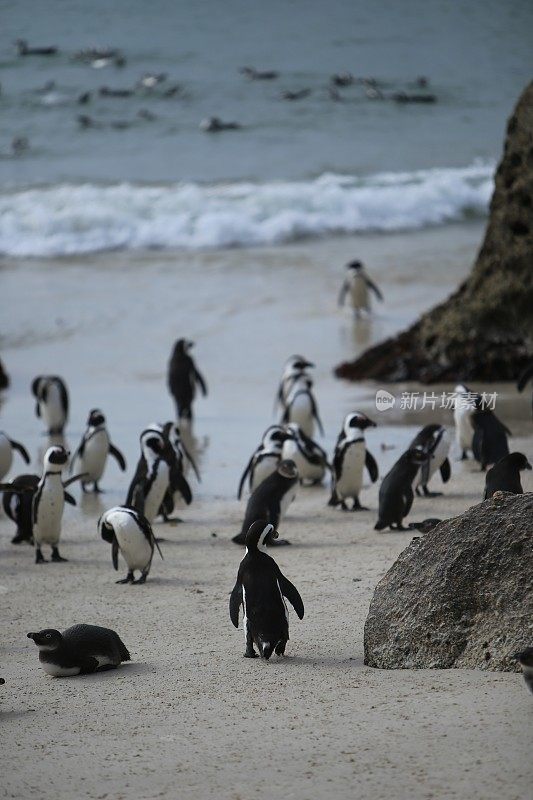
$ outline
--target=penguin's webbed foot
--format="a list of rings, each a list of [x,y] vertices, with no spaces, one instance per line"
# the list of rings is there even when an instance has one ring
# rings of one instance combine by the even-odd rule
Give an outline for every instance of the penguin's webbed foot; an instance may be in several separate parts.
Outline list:
[[[38,564],[44,563],[48,563],[48,560],[44,558],[44,557],[39,547],[38,549],[37,547],[36,552],[35,563]]]
[[[176,525],[183,522],[184,521],[182,518],[178,517],[169,517],[165,516],[164,518],[164,522],[171,525]]]
[[[258,655],[252,647],[251,649],[247,649],[244,654],[244,658],[258,658]]]
[[[442,496],[443,492],[437,492],[428,490],[425,486],[424,489],[424,496],[429,498],[434,497]]]
[[[116,584],[124,584],[133,583],[134,581],[134,577],[133,572],[128,572],[126,578],[116,581]]]
[[[93,490],[95,494],[100,494],[104,493],[104,490],[103,490],[99,487],[97,482],[94,482],[94,488]]]
[[[461,456],[459,460],[461,461],[469,459],[468,458],[467,451],[465,450],[463,450]]]
[[[286,641],[280,641],[276,646],[275,651],[276,655],[280,656],[284,656],[285,654]]]
[[[343,499],[340,503],[340,504],[342,511],[349,511],[349,509],[345,501]]]
[[[67,562],[68,560],[60,555],[57,547],[53,547],[55,548],[52,548],[52,552],[51,561],[56,563],[61,562]]]
[[[353,512],[362,511],[366,511],[371,510],[367,507],[365,507],[361,505],[357,497],[356,499],[355,497],[351,511]]]
[[[134,580],[132,580],[132,584],[138,585],[143,584],[146,582],[147,575],[146,574],[142,574],[138,579]]]
[[[286,546],[292,545],[291,544],[291,542],[285,539],[279,539],[275,540],[267,541],[267,545],[271,547]]]

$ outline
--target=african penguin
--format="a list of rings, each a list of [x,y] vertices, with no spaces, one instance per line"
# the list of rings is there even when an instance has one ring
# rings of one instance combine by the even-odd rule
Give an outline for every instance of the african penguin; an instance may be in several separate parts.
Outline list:
[[[385,477],[380,487],[379,494],[379,505],[378,520],[374,528],[376,530],[383,530],[386,526],[393,530],[406,530],[402,523],[404,518],[409,514],[414,497],[412,485],[418,471],[426,462],[429,456],[422,448],[417,447],[404,452]]]
[[[416,476],[414,482],[414,486],[417,496],[421,489],[425,497],[432,497],[439,496],[441,492],[433,492],[429,490],[427,485],[435,473],[439,470],[443,483],[448,482],[451,474],[451,469],[448,457],[450,446],[449,436],[444,426],[437,424],[428,424],[418,432],[410,444],[410,449],[420,447],[428,453],[429,458]]]
[[[258,519],[264,519],[272,524],[276,529],[296,495],[299,477],[297,468],[292,460],[283,460],[279,464],[275,472],[267,478],[254,490],[248,501],[240,533],[231,540],[237,544],[245,544],[247,533],[252,523]],[[290,543],[285,540],[278,540],[274,541],[271,537],[267,537],[267,545],[285,545]]]
[[[517,388],[519,392],[522,392],[529,381],[533,381],[533,357],[528,365],[524,369],[520,375],[517,381]],[[531,401],[532,411],[533,415],[533,393],[532,395]]]
[[[472,420],[472,416],[475,409],[474,400],[476,395],[468,389],[465,385],[459,384],[454,388],[454,408],[453,412],[455,427],[455,436],[458,447],[461,452],[461,460],[467,459],[468,455],[468,451],[472,450],[474,431]]]
[[[489,465],[493,465],[509,453],[508,436],[512,435],[510,431],[486,405],[481,395],[477,395],[475,402],[475,409],[472,415],[472,421],[474,428],[474,434],[472,448],[475,459],[479,462],[483,472]]]
[[[533,469],[525,455],[519,452],[514,452],[505,456],[495,463],[493,467],[486,472],[486,477],[484,499],[489,499],[497,491],[501,491],[510,492],[516,494],[522,494],[523,490],[520,478],[520,471]]]
[[[245,658],[257,658],[254,646],[258,649],[260,656],[268,660],[274,651],[279,656],[283,656],[289,636],[288,613],[284,598],[290,602],[300,620],[304,615],[304,605],[299,593],[292,583],[284,576],[275,561],[264,551],[267,541],[278,538],[278,534],[273,525],[263,520],[255,520],[246,532],[246,553],[239,567],[236,583],[232,591],[229,604],[230,618],[235,627],[239,628],[239,610],[243,607],[243,626],[246,643]]]
[[[48,435],[55,435],[62,434],[68,418],[69,406],[68,392],[64,381],[58,376],[38,376],[32,383],[32,392],[36,399],[36,416],[42,418],[47,428]]]
[[[33,497],[32,509],[33,535],[36,553],[36,564],[45,562],[41,548],[42,544],[47,544],[51,546],[52,552],[51,561],[60,562],[68,560],[60,556],[58,548],[65,500],[73,505],[77,504],[73,497],[65,491],[65,486],[79,478],[78,475],[63,484],[62,477],[62,470],[68,464],[69,453],[61,446],[52,446],[45,452],[43,473]]]
[[[331,470],[325,451],[314,441],[295,423],[290,423],[285,426],[286,436],[282,449],[282,458],[293,460],[297,467],[301,483],[320,484],[327,470]]]
[[[145,429],[140,436],[141,453],[134,476],[129,487],[125,506],[132,508],[144,515],[150,524],[154,521],[159,512],[162,503],[170,483],[169,446],[167,441],[161,431],[154,427]]]
[[[115,570],[118,570],[118,556],[119,550],[128,566],[127,577],[116,582],[119,584],[131,583],[138,584],[144,584],[149,573],[155,546],[161,554],[150,524],[144,516],[135,510],[121,506],[117,506],[110,509],[103,514],[98,521],[98,530],[102,538],[112,545],[112,562]],[[141,572],[141,576],[135,581],[134,573],[137,569]]]
[[[529,690],[533,693],[533,647],[529,647],[514,656],[514,657],[519,663],[521,667],[524,680]]]
[[[28,633],[27,637],[33,640],[39,649],[39,660],[45,672],[54,677],[67,677],[117,668],[122,662],[131,660],[129,652],[116,632],[110,629],[92,625],[78,624],[69,628],[62,633],[54,629],[49,629]]]
[[[178,425],[173,422],[168,422],[164,427],[166,430],[166,434],[174,450],[180,467],[184,476],[191,467],[199,483],[201,481],[200,474],[196,463],[190,451],[186,445],[183,435]]]
[[[71,461],[71,472],[77,462],[80,471],[86,475],[81,481],[82,491],[88,491],[89,483],[93,484],[94,493],[101,493],[98,483],[102,476],[105,468],[108,455],[113,456],[123,472],[126,468],[126,463],[123,455],[111,442],[106,426],[105,415],[98,409],[92,409],[89,414],[86,430],[83,435],[81,442]]]
[[[312,438],[314,431],[315,421],[322,436],[324,435],[323,427],[318,412],[317,403],[312,390],[312,380],[306,376],[299,376],[295,380],[289,393],[285,401],[285,405],[281,420],[282,424],[296,423],[306,435]]]
[[[200,386],[203,396],[207,396],[207,386],[203,377],[197,368],[189,352],[194,343],[182,338],[175,343],[168,368],[168,384],[169,390],[175,400],[178,420],[191,421],[193,416],[192,406],[196,393],[196,386]]]
[[[0,431],[0,480],[2,480],[8,473],[11,467],[13,459],[13,452],[17,450],[27,465],[30,463],[30,458],[27,451],[22,444],[10,438],[2,431]]]
[[[375,296],[381,301],[383,301],[382,293],[369,277],[361,261],[352,261],[346,266],[347,274],[344,280],[339,294],[338,303],[341,308],[344,304],[346,295],[349,294],[351,305],[357,317],[363,309],[368,313],[371,309],[370,296],[370,291],[374,292]]]
[[[333,506],[340,505],[343,511],[348,511],[346,500],[351,497],[353,501],[352,511],[369,510],[361,505],[359,498],[363,483],[363,474],[365,466],[373,483],[377,480],[379,473],[376,461],[366,447],[364,432],[368,427],[376,427],[376,424],[363,413],[355,412],[347,415],[344,421],[343,428],[338,437],[333,458],[333,478],[332,493],[328,505]]]
[[[278,465],[281,460],[281,454],[283,443],[287,435],[285,430],[282,426],[276,425],[271,425],[264,433],[260,444],[252,455],[240,479],[237,496],[240,500],[247,476],[248,478],[249,489],[251,494],[267,477],[276,471]]]
[[[190,505],[193,498],[191,489],[184,473],[184,459],[178,432],[178,440],[174,439],[174,444],[169,438],[174,428],[174,438],[177,429],[171,421],[164,424],[153,424],[150,428],[160,430],[164,439],[165,445],[163,456],[169,467],[168,486],[158,512],[166,522],[176,523],[181,521],[179,517],[169,517],[178,505]]]
[[[308,377],[307,370],[316,366],[301,355],[293,355],[286,360],[276,397],[276,405],[280,404],[281,408],[285,408],[286,401],[295,381],[299,378],[304,377]]]
[[[17,526],[15,534],[11,541],[14,545],[25,542],[33,545],[33,496],[37,489],[40,479],[39,475],[31,474],[23,474],[11,480],[12,491],[4,490],[2,500],[4,510],[6,514]]]

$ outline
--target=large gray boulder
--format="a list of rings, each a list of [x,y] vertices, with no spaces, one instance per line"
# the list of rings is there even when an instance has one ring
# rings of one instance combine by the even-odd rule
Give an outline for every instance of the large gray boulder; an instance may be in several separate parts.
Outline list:
[[[498,671],[519,671],[511,655],[533,644],[533,493],[519,495],[497,492],[492,498],[470,509],[460,516],[441,523],[429,533],[414,541],[407,547],[377,586],[370,607],[364,630],[365,663],[369,666],[388,669],[409,668],[475,668]]]

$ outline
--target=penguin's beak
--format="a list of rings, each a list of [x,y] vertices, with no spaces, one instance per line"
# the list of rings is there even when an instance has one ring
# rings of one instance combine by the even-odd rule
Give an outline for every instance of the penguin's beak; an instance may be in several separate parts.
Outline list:
[[[369,418],[367,418],[367,427],[377,427],[377,423],[376,423],[372,420]]]
[[[279,532],[275,529],[273,529],[271,533],[272,540],[273,539],[278,539],[279,537]]]
[[[528,462],[527,461],[525,467],[527,470],[531,470],[532,468],[531,464]]]
[[[28,633],[27,634],[27,638],[34,640],[36,633],[32,632]]]

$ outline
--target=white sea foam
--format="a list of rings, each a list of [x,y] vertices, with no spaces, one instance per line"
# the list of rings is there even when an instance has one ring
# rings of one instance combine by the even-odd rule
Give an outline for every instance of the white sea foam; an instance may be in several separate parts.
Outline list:
[[[221,248],[278,244],[306,237],[377,231],[385,232],[421,229],[486,214],[493,186],[493,164],[478,163],[465,168],[441,168],[401,173],[383,173],[365,177],[325,174],[314,180],[205,185],[193,183],[148,186],[125,183],[110,186],[89,184],[55,186],[0,193],[0,253],[16,257],[73,255],[107,250],[188,249]]]

